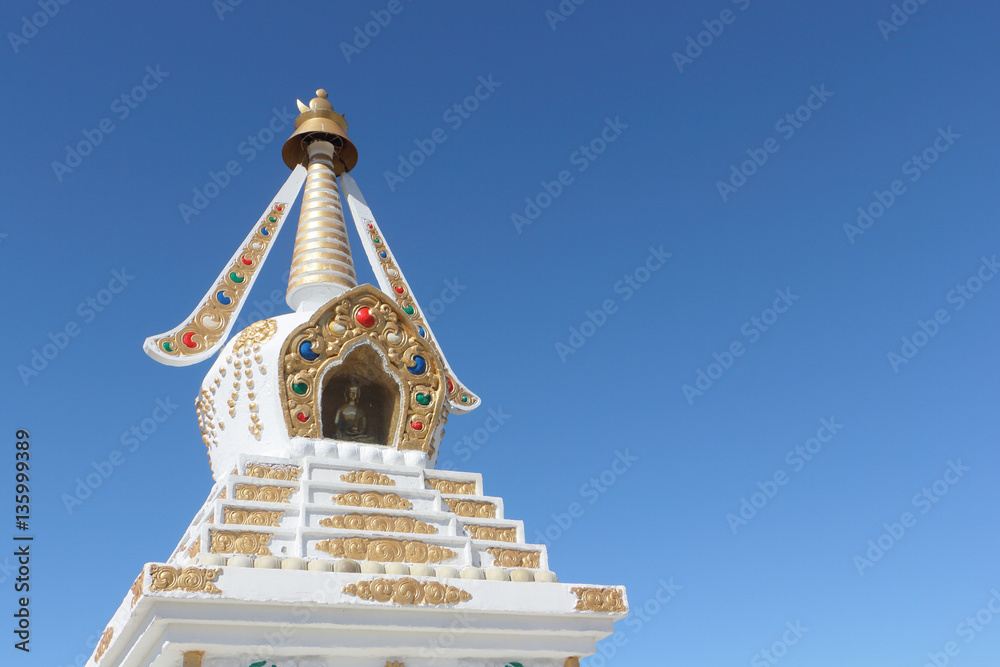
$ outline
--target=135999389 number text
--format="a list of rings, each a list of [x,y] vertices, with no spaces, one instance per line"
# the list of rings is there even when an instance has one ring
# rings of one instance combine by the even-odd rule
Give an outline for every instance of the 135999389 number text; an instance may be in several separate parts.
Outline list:
[[[29,433],[24,429],[16,431],[15,478],[15,513],[16,527],[22,531],[28,531],[28,521],[30,517],[30,489],[29,485],[30,457],[30,448]]]

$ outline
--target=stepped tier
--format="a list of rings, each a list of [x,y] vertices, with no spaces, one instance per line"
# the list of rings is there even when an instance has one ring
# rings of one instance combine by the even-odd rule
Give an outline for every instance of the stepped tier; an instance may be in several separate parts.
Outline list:
[[[239,454],[236,467],[219,480],[167,563],[147,564],[108,627],[91,664],[159,666],[247,667],[264,659],[278,667],[411,666],[502,667],[495,656],[527,666],[560,667],[594,651],[595,643],[613,631],[612,623],[628,613],[624,588],[562,584],[549,569],[546,546],[525,543],[523,522],[505,518],[502,498],[483,495],[481,475],[397,465],[307,457],[293,459]]]
[[[545,546],[525,544],[523,522],[504,518],[503,499],[482,495],[482,479],[476,474],[429,470],[419,466],[397,466],[316,458],[286,459],[240,455],[238,466],[217,484],[167,563],[180,566],[200,565],[213,566],[248,562],[239,556],[262,557],[257,567],[382,573],[390,563],[395,574],[412,568],[429,577],[442,570],[445,576],[477,576],[520,581],[555,581],[555,576],[549,571]]]

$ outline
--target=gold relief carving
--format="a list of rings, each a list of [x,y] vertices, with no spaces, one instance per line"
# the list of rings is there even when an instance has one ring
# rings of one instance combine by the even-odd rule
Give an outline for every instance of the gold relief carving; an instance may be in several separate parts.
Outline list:
[[[476,482],[458,482],[449,480],[425,478],[425,482],[428,488],[436,490],[444,494],[453,494],[476,495]]]
[[[270,486],[266,485],[258,486],[251,484],[236,484],[234,490],[234,499],[248,501],[273,502],[290,503],[289,499],[295,490],[295,487],[275,486]]]
[[[155,345],[157,353],[176,359],[182,359],[206,352],[218,343],[226,333],[234,313],[239,309],[273,239],[275,231],[290,208],[287,203],[275,203],[258,223],[254,231],[233,262],[224,272],[207,297],[184,323],[169,333],[155,339]]]
[[[578,611],[603,612],[623,612],[628,611],[623,599],[623,591],[619,588],[595,588],[575,587],[570,590],[579,598],[574,608]]]
[[[343,474],[339,477],[342,481],[350,483],[388,486],[395,486],[395,481],[383,474],[368,470],[358,470]]]
[[[194,567],[183,568],[151,564],[150,569],[151,582],[149,588],[149,592],[165,592],[178,590],[194,593],[222,594],[222,591],[218,588],[213,583],[222,571],[221,569],[205,569]]]
[[[496,504],[486,501],[478,501],[450,498],[444,498],[452,512],[460,516],[475,518],[487,518],[491,519],[496,518]]]
[[[246,475],[252,477],[264,479],[270,479],[282,481],[298,481],[300,475],[302,470],[300,466],[259,463],[247,463],[246,468]]]
[[[419,563],[438,562],[456,557],[456,553],[450,549],[417,541],[391,539],[347,538],[337,538],[320,541],[316,545],[317,549],[326,552],[335,557],[384,562],[400,562]]]
[[[188,550],[187,554],[189,558],[194,558],[199,551],[201,547],[201,541],[200,536],[191,546]]]
[[[131,606],[134,607],[141,596],[143,591],[143,582],[145,574],[143,570],[136,579],[130,589],[132,594]]]
[[[249,351],[254,344],[261,344],[270,340],[277,331],[277,325],[275,319],[269,319],[261,321],[255,322],[242,331],[235,339],[234,344],[234,350],[245,350]]]
[[[94,662],[96,663],[100,661],[109,646],[114,633],[113,628],[107,626],[94,652]]]
[[[362,285],[349,290],[330,302],[289,335],[284,344],[279,389],[284,407],[284,418],[290,437],[322,438],[320,398],[322,394],[320,382],[327,368],[343,361],[345,354],[364,341],[371,343],[387,361],[390,374],[403,389],[397,431],[389,436],[389,443],[402,450],[431,451],[437,427],[446,413],[446,376],[439,354],[419,333],[404,311],[379,290],[370,285]]]
[[[384,494],[372,491],[363,493],[353,492],[338,494],[333,497],[334,502],[340,505],[360,507],[407,510],[412,509],[412,503],[409,501],[391,493]]]
[[[230,403],[230,414],[235,415],[235,402],[239,394],[241,376],[245,376],[245,384],[248,390],[248,397],[250,401],[248,405],[250,423],[247,428],[254,437],[259,440],[263,429],[263,424],[260,419],[258,403],[254,401],[255,396],[252,365],[256,362],[261,373],[266,373],[266,369],[260,364],[261,356],[254,353],[260,349],[260,343],[269,339],[276,330],[276,324],[270,320],[256,323],[243,333],[252,332],[250,336],[240,344],[236,344],[234,348],[237,358],[234,364],[235,368],[234,375],[237,380],[234,384],[234,390]],[[268,466],[264,464],[249,464],[248,468],[255,465],[274,468],[279,470],[286,469],[297,470],[297,466]],[[282,479],[280,471],[277,476],[268,478]],[[256,331],[250,331],[256,327]]]
[[[229,507],[224,507],[224,523],[229,524],[263,526],[279,526],[284,513],[283,511],[256,510],[252,510]]]
[[[210,450],[212,446],[219,444],[216,433],[217,419],[216,410],[213,393],[206,390],[202,389],[199,397],[195,403],[198,422],[203,442]]]
[[[526,551],[494,547],[486,550],[495,559],[495,565],[510,568],[525,568],[536,569],[540,567],[540,552],[534,551]]]
[[[248,531],[225,531],[211,530],[210,553],[235,553],[249,555],[272,555],[267,546],[274,534]]]
[[[387,661],[385,667],[405,667],[405,663],[398,661]]]
[[[389,532],[428,534],[435,534],[439,531],[435,526],[409,517],[369,514],[342,514],[320,520],[320,525],[325,527],[354,530],[365,530]]]
[[[260,420],[258,411],[255,403],[251,403],[250,406],[251,414],[250,412],[251,423],[248,427],[248,430],[259,440],[263,428],[263,424]]]
[[[378,602],[391,602],[403,605],[432,605],[455,604],[473,599],[471,594],[461,589],[434,581],[420,582],[411,578],[396,579],[378,579],[345,586],[342,591],[346,594]]]
[[[221,491],[220,496],[219,494],[219,499],[226,499],[227,495],[227,489],[224,487]]]
[[[511,542],[516,542],[516,538],[517,528],[506,528],[468,524],[463,527],[467,533],[471,538],[481,540]]]
[[[580,663],[579,658],[575,657],[571,657],[566,659],[564,663],[564,667],[580,667]]]

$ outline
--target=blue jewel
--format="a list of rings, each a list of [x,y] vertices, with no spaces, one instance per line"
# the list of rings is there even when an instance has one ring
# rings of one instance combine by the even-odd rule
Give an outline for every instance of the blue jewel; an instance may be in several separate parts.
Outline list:
[[[418,355],[414,357],[414,365],[406,369],[411,373],[418,376],[423,374],[426,370],[427,366],[427,362],[423,357]]]
[[[300,356],[307,361],[313,361],[317,359],[319,355],[312,350],[312,343],[308,340],[302,342],[299,347]]]

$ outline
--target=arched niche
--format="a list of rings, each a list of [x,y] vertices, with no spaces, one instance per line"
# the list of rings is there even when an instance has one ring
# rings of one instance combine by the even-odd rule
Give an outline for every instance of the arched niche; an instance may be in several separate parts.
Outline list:
[[[402,385],[389,369],[385,360],[371,345],[361,342],[347,352],[341,363],[331,366],[323,376],[320,402],[320,420],[322,437],[350,441],[382,445],[393,445],[399,426]]]
[[[362,285],[347,291],[318,310],[307,321],[290,332],[282,346],[279,388],[285,424],[291,437],[320,438],[331,431],[323,428],[323,421],[334,419],[352,375],[391,390],[397,398],[385,442],[400,450],[418,450],[431,454],[447,414],[446,408],[448,379],[439,355],[410,320],[409,315],[386,295],[372,285]],[[361,345],[368,346],[381,360],[373,375],[367,375],[376,361],[365,353],[346,367],[347,358]],[[332,412],[324,417],[324,398]],[[343,369],[327,379],[329,374],[339,367]],[[342,374],[349,379],[335,381]]]

